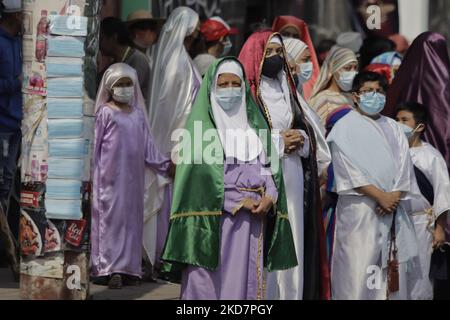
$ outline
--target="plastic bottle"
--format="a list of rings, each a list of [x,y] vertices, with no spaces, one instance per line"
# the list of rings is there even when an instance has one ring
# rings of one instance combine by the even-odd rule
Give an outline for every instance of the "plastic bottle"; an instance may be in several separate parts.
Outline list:
[[[47,54],[47,46],[48,24],[48,19],[47,21],[48,11],[46,10],[42,10],[41,13],[41,18],[38,24],[37,29],[36,51],[35,56],[36,54],[36,60],[39,62],[44,62],[45,59]]]
[[[37,159],[36,155],[34,155],[32,161],[31,167],[32,173],[32,181],[38,181],[39,177],[39,169],[40,171],[39,161]]]
[[[43,161],[40,168],[41,182],[45,182],[47,178],[48,170],[48,165],[46,161],[47,160],[43,160]]]

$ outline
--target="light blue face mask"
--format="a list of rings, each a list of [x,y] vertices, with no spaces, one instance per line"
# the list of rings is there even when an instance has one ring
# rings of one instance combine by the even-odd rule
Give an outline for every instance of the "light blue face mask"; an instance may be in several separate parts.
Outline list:
[[[48,119],[48,139],[69,138],[78,138],[82,137],[83,133],[83,119]]]
[[[303,63],[299,65],[300,67],[300,73],[298,74],[300,83],[304,84],[305,83],[309,81],[312,77],[313,73],[313,63],[311,62],[306,62],[308,63]]]
[[[50,158],[48,161],[48,179],[70,179],[81,180],[83,175],[84,167],[84,160],[80,159],[70,159]]]
[[[46,183],[46,199],[63,200],[81,200],[81,188],[82,184],[81,181],[76,180],[58,179],[48,179]]]
[[[47,98],[47,103],[48,119],[57,118],[83,118],[83,99],[69,99]]]
[[[50,22],[49,27],[50,33],[54,35],[59,35],[78,36],[83,37],[87,36],[87,28],[88,18],[83,16],[65,15],[49,15],[48,18]]]
[[[83,60],[79,58],[68,58],[52,57],[48,57],[46,60],[47,75],[49,78],[54,77],[83,77],[83,70],[82,68],[83,64]]]
[[[87,153],[85,139],[49,139],[48,144],[49,142],[49,156],[53,158],[69,158],[82,159]]]
[[[84,38],[78,38],[62,36],[58,36],[56,37],[49,37],[48,44],[48,54],[47,52],[48,57],[68,57],[81,58],[85,56],[84,43]]]
[[[232,48],[232,44],[230,39],[227,36],[226,41],[224,44],[224,50],[221,56],[222,57],[226,57],[230,52]]]
[[[81,200],[60,200],[46,199],[45,201],[46,213],[46,217],[50,219],[73,220],[78,220],[82,218],[81,204]]]
[[[236,107],[239,107],[242,101],[242,96],[243,96],[241,87],[237,88],[229,87],[231,88],[218,88],[216,91],[216,100],[222,109],[226,111],[229,111]]]
[[[420,124],[414,129],[402,123],[398,122],[398,124],[401,128],[402,130],[405,134],[408,139],[408,140],[412,138],[414,136],[421,125]]]
[[[83,97],[83,78],[78,77],[76,78],[52,78],[48,79],[47,90],[47,96],[51,98],[79,98]]]
[[[357,74],[357,72],[355,71],[345,71],[341,73],[340,72],[339,79],[337,79],[337,83],[339,87],[342,91],[347,92],[351,91],[353,83],[354,80]]]
[[[373,92],[369,93],[361,94],[360,99],[359,107],[365,114],[370,115],[376,115],[380,113],[384,109],[386,101],[386,96],[382,94],[376,92]]]

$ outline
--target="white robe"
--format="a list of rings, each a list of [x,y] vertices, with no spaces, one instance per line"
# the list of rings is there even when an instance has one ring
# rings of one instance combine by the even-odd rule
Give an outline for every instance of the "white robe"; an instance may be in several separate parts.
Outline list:
[[[279,155],[281,155],[281,165],[283,173],[287,202],[289,220],[293,235],[295,248],[298,262],[298,266],[289,270],[273,272],[267,274],[267,290],[266,297],[270,300],[302,300],[303,296],[304,270],[303,266],[304,264],[304,207],[303,197],[304,193],[304,175],[301,157],[308,157],[310,152],[310,143],[309,138],[304,131],[299,130],[305,139],[304,147],[291,155],[284,155],[284,143],[282,138],[274,132],[273,139]],[[261,88],[261,92],[266,93],[265,99],[265,103],[269,110],[273,130],[277,130],[281,133],[291,128],[293,117],[290,99],[290,94],[286,84],[283,80],[284,74],[281,74],[278,80],[272,80],[263,77]]]
[[[376,213],[376,202],[370,198],[357,193],[354,189],[372,184],[369,177],[361,171],[332,143],[330,147],[332,156],[332,160],[339,198],[336,210],[336,218],[335,237],[331,269],[331,279],[332,299],[337,300],[385,300],[387,296],[386,269],[382,268],[384,261],[382,261],[383,239],[382,232],[383,218]],[[410,192],[413,175],[408,143],[402,131],[394,121],[384,117],[375,122],[383,134],[395,160],[397,160],[395,164],[397,175],[394,179],[394,187],[392,191]],[[407,299],[407,263],[400,263],[399,267],[400,279],[400,291],[389,295],[389,299]],[[408,200],[408,193],[401,199]],[[398,229],[404,227],[399,225]]]
[[[410,149],[412,160],[415,166],[422,171],[432,185],[434,193],[434,203],[433,207],[423,195],[411,200],[409,211],[411,213],[417,236],[419,245],[419,253],[421,269],[421,273],[410,274],[410,285],[408,286],[409,296],[412,300],[433,300],[433,284],[429,277],[431,257],[433,251],[432,246],[433,236],[431,232],[434,228],[435,221],[440,215],[445,213],[450,210],[450,182],[446,163],[440,152],[428,143],[422,142],[421,146]],[[429,216],[424,212],[432,207],[433,216]]]

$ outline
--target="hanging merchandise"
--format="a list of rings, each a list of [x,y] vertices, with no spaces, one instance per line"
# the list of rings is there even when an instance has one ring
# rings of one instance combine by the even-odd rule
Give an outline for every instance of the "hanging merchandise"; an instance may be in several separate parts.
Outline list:
[[[48,119],[59,119],[64,118],[62,119],[83,118],[83,100],[79,98],[68,99],[56,98],[47,98],[47,107]]]
[[[84,93],[83,88],[83,77],[69,77],[67,78],[52,78],[48,79],[47,97],[54,98],[78,98],[83,97]]]
[[[83,37],[87,36],[87,24],[88,20],[87,17],[80,16],[66,15],[50,15],[49,18],[49,30],[52,35],[73,36],[83,36]]]
[[[23,137],[21,159],[22,172],[20,233],[21,255],[21,298],[45,300],[52,299],[87,299],[89,290],[89,228],[91,191],[90,160],[94,138],[93,107],[97,89],[96,57],[98,52],[101,0],[23,0],[24,31],[23,36],[23,70],[24,116],[22,124]],[[76,285],[68,286],[73,273],[72,266],[79,270],[79,278]]]
[[[68,37],[62,36],[60,37],[50,36],[48,42],[48,53],[47,53],[49,57],[70,57],[81,58],[85,56],[84,42],[83,38]]]
[[[82,77],[83,73],[82,67],[83,65],[83,60],[80,58],[70,58],[54,57],[50,57],[46,59],[47,77]]]
[[[49,139],[62,138],[78,138],[82,137],[83,133],[83,119],[48,119],[48,135]]]

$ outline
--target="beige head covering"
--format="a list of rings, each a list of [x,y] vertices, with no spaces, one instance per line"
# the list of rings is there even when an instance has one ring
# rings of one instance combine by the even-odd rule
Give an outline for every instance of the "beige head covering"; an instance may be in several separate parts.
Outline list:
[[[342,68],[347,65],[351,63],[358,62],[357,58],[355,54],[352,50],[335,46],[332,49],[330,53],[324,62],[320,72],[319,77],[314,87],[312,97],[316,96],[319,93],[325,89],[329,84],[334,74]]]

